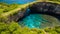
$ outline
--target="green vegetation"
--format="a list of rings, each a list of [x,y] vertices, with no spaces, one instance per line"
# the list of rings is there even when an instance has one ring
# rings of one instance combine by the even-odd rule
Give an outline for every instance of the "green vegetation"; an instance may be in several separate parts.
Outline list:
[[[22,27],[16,22],[9,22],[4,20],[8,20],[8,18],[6,17],[4,17],[0,15],[0,34],[60,34],[60,26],[50,27],[49,27],[42,29],[35,29],[37,28],[30,29],[27,27]],[[9,12],[9,11],[14,9],[18,7],[18,4],[8,4],[0,3],[0,14],[7,12]],[[13,13],[12,10],[10,13]],[[23,6],[24,5],[21,6],[22,8]],[[53,21],[53,19],[50,20]],[[60,0],[58,0],[59,1],[60,3]],[[8,14],[9,14],[9,13],[5,13]],[[3,15],[5,15],[4,13]],[[45,18],[47,18],[46,16]],[[25,7],[26,6],[24,6],[24,7]],[[2,20],[2,21],[1,22],[1,20]],[[6,22],[7,22],[7,23],[6,24]],[[55,22],[54,21],[54,23],[55,23]]]
[[[0,14],[3,13],[7,12],[14,9],[18,7],[18,4],[10,4],[0,3]]]
[[[52,1],[56,1],[60,2],[60,0],[49,0]]]
[[[0,22],[0,34],[48,34],[46,33],[51,34],[60,34],[60,26],[53,27],[49,28],[39,29],[35,29],[37,28],[30,29],[26,27],[21,27],[18,23],[14,22],[8,23]]]

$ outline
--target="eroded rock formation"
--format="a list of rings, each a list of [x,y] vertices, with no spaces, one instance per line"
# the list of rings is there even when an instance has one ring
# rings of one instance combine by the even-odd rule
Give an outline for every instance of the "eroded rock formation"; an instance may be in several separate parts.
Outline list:
[[[23,18],[26,17],[28,14],[35,13],[39,14],[37,13],[41,14],[45,14],[53,16],[59,19],[60,19],[60,4],[48,2],[39,2],[35,3],[32,5],[28,7],[29,11],[25,11],[28,9],[26,7],[26,10],[17,12],[17,13],[8,17],[9,18],[8,21],[18,21]]]
[[[59,16],[60,18],[60,4],[48,2],[38,2],[34,4],[29,7],[29,8],[32,14],[33,13],[37,13],[50,15],[55,17],[59,19],[60,19]]]

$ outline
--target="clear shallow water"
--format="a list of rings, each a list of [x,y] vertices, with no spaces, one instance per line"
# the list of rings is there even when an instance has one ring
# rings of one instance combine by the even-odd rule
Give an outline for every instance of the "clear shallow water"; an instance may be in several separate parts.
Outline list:
[[[26,17],[21,21],[19,23],[20,25],[25,26],[31,28],[40,28],[42,26],[40,26],[42,22],[46,22],[46,20],[42,18],[40,14],[30,14],[30,15]]]
[[[0,0],[0,2],[3,2],[11,4],[12,3],[23,4],[35,1],[36,0]]]

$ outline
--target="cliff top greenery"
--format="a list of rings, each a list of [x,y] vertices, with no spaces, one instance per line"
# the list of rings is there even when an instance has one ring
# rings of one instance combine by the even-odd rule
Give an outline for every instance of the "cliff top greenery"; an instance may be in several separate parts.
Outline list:
[[[12,10],[18,7],[20,5],[16,4],[12,4],[0,3],[0,14],[8,12],[11,10]]]
[[[47,27],[43,29],[37,29],[37,28],[33,28],[33,29],[31,29],[27,27],[21,27],[17,22],[8,22],[7,24],[6,22],[0,22],[0,34],[60,34],[60,26],[54,26],[54,27]],[[4,4],[4,3],[0,3],[0,14],[4,13],[9,12],[10,10],[12,10],[18,7],[18,6],[21,6],[17,4]],[[2,18],[7,19],[7,18],[3,17]],[[53,19],[50,20],[53,21]],[[60,2],[60,0],[58,0]],[[4,16],[5,14],[3,14]],[[46,19],[47,17],[45,17]],[[52,1],[52,0],[51,0]],[[54,1],[55,1],[55,0]],[[57,1],[57,0],[56,0]],[[11,12],[12,13],[12,12]],[[8,13],[7,13],[8,14]],[[1,16],[1,15],[0,15]],[[1,20],[1,19],[0,19]]]
[[[21,27],[20,24],[19,26],[17,22],[13,22],[9,23],[0,22],[0,34],[60,34],[60,26],[50,27],[49,27],[42,29],[35,29],[37,28],[30,29],[27,27]]]

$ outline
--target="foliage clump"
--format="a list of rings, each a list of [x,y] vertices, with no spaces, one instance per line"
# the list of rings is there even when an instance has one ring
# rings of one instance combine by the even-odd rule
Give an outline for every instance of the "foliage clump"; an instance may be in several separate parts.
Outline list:
[[[14,9],[18,7],[18,4],[12,4],[0,3],[0,15],[2,13],[9,12],[9,11]]]
[[[60,32],[60,26],[52,27],[50,28],[38,29],[35,28],[31,29],[27,27],[21,27],[18,23],[14,22],[8,23],[0,22],[0,34],[48,34],[46,33],[51,34],[59,34]]]
[[[60,2],[60,0],[49,0],[52,1],[56,1]]]

